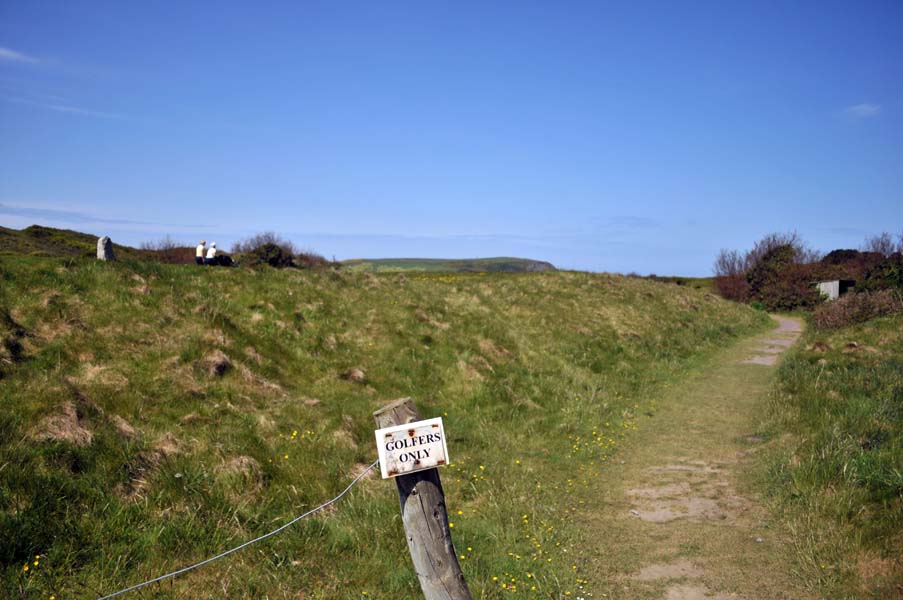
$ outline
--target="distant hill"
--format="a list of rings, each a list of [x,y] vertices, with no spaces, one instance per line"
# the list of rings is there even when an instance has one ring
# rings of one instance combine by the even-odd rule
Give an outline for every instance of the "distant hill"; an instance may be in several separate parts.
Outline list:
[[[353,272],[399,272],[410,271],[433,272],[531,272],[555,270],[555,266],[548,262],[522,258],[502,257],[493,258],[457,259],[390,258],[382,259],[353,259],[340,262],[343,267]]]
[[[22,255],[48,257],[96,257],[98,235],[36,225],[33,225],[21,230],[0,227],[0,255]],[[114,251],[117,257],[123,259],[146,259],[151,257],[153,253],[113,243]]]

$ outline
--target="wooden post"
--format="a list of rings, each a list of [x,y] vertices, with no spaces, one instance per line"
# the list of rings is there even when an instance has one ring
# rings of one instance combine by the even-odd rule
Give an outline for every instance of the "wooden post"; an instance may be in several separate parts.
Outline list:
[[[404,527],[412,560],[426,600],[473,600],[460,568],[453,544],[449,527],[444,494],[438,472],[436,468],[405,475],[401,475],[395,478],[399,494]],[[419,421],[421,417],[413,401],[409,398],[401,398],[373,413],[378,428],[382,428]]]

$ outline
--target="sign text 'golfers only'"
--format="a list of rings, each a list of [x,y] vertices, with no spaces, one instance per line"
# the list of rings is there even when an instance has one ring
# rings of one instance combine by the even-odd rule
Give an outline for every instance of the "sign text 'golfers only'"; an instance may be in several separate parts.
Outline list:
[[[379,455],[381,472],[384,479],[437,467],[448,463],[448,454],[444,430],[441,417],[376,430],[375,434]]]

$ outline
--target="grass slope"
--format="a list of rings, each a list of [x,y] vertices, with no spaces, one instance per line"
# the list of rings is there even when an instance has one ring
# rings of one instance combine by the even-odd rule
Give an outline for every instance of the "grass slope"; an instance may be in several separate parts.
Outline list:
[[[662,388],[680,377],[685,366],[735,337],[769,325],[763,314],[688,288],[617,276],[578,273],[373,275],[326,271],[216,269],[148,263],[0,257],[0,540],[0,596],[13,598],[94,597],[199,560],[267,531],[338,493],[355,473],[374,460],[371,412],[396,397],[413,395],[425,417],[444,416],[453,464],[441,470],[456,544],[466,576],[477,597],[575,597],[586,586],[575,514],[586,509],[582,475],[614,455]],[[419,594],[400,524],[395,485],[370,476],[331,513],[300,522],[289,531],[143,594],[157,597],[382,598],[411,598]],[[352,368],[362,369],[364,378],[349,376]]]
[[[774,434],[782,434],[778,447],[769,458],[769,478],[772,491],[798,541],[797,553],[804,578],[812,582],[820,597],[843,598],[877,597],[896,598],[903,596],[903,408],[903,316],[897,315],[827,333],[812,330],[807,334],[805,347],[781,366],[778,385],[772,395],[772,409],[765,427]]]
[[[665,276],[651,275],[647,277],[652,280],[664,283],[670,283],[681,286],[686,286],[708,292],[716,293],[714,286],[714,277],[693,277],[671,276]]]
[[[551,263],[529,259],[505,257],[496,258],[458,259],[389,258],[385,259],[354,259],[341,262],[344,268],[356,272],[403,272],[407,271],[422,272],[531,272],[555,269]]]
[[[22,230],[17,230],[0,227],[0,255],[17,255],[55,257],[96,257],[98,235],[34,225]],[[118,259],[139,259],[148,257],[150,253],[114,243],[114,253]]]

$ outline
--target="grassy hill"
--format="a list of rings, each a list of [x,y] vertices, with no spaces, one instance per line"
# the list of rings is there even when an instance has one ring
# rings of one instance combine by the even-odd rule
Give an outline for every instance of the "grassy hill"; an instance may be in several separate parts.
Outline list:
[[[55,257],[96,257],[97,241],[99,236],[70,230],[65,230],[37,225],[33,225],[22,230],[17,230],[0,227],[0,255],[17,255]],[[114,253],[118,259],[141,259],[150,258],[150,253],[126,246],[113,243]]]
[[[441,471],[462,568],[477,598],[502,598],[513,592],[546,597],[585,594],[580,531],[571,521],[588,503],[587,480],[604,475],[604,465],[642,420],[656,417],[656,395],[705,354],[736,336],[768,326],[763,314],[695,289],[618,276],[567,272],[358,274],[340,271],[213,269],[161,264],[0,256],[0,540],[0,598],[95,597],[202,559],[265,532],[332,497],[375,458],[371,411],[400,396],[413,396],[425,417],[444,416],[452,464]],[[370,476],[332,512],[303,521],[279,535],[137,597],[410,598],[419,594],[401,527],[395,485]]]
[[[343,267],[354,272],[531,272],[555,269],[550,263],[528,259],[505,257],[470,259],[422,259],[418,258],[354,259],[340,262]],[[96,253],[97,235],[36,225],[20,230],[0,227],[0,255],[56,257],[94,257]],[[194,247],[169,247],[157,250],[138,249],[113,243],[117,258],[127,260],[155,260],[159,262],[178,264],[186,264],[194,262]]]
[[[555,269],[551,263],[529,259],[505,257],[497,258],[459,259],[389,258],[385,259],[355,259],[342,261],[343,267],[355,272],[404,272],[408,271],[419,272],[534,272]]]

